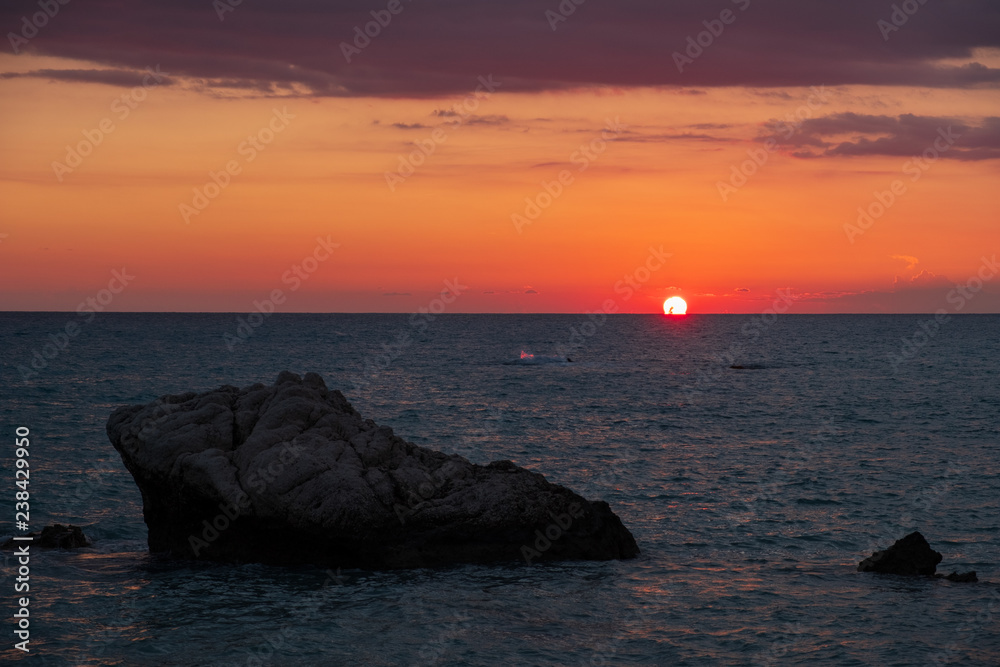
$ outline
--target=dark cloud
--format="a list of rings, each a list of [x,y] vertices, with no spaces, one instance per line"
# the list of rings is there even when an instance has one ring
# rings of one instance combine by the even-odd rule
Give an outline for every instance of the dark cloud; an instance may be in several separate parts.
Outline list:
[[[453,109],[436,109],[430,115],[441,118],[456,119],[447,122],[454,124],[489,125],[500,125],[509,123],[510,119],[505,115],[496,114],[482,115],[463,113]]]
[[[1000,158],[1000,117],[988,117],[980,120],[978,126],[957,118],[922,116],[904,114],[899,116],[867,115],[851,113],[842,113],[805,120],[793,133],[792,127],[779,122],[768,124],[765,128],[783,144],[798,148],[793,154],[803,158],[876,155],[889,156],[918,156],[932,150],[939,157],[968,161]]]
[[[983,262],[976,271],[961,279],[956,280],[925,270],[910,276],[895,276],[891,288],[868,290],[857,292],[818,292],[802,294],[800,298],[803,302],[822,302],[833,308],[832,312],[877,313],[931,313],[942,310],[952,313],[979,313],[996,312],[1000,305],[1000,285],[995,284],[995,273],[996,255],[990,258],[982,257]],[[917,260],[908,256],[895,256],[899,259]]]
[[[735,288],[735,291],[738,292],[748,292],[752,291],[748,288],[745,288],[741,287],[739,288]]]
[[[193,87],[208,92],[220,93],[227,89],[231,91],[246,91],[259,94],[263,96],[295,95],[295,87],[287,82],[273,82],[259,79],[245,78],[231,79],[195,79],[191,81]]]
[[[466,119],[463,124],[480,125],[501,125],[509,122],[509,118],[505,115],[491,114],[493,115],[471,116]]]
[[[620,136],[616,137],[614,141],[626,142],[649,143],[653,143],[680,140],[690,140],[710,142],[727,142],[734,141],[730,138],[711,135],[703,133],[694,133],[688,132],[651,134],[645,135],[634,133],[625,132]]]
[[[944,287],[950,287],[953,283],[947,278],[929,271],[925,270],[913,276],[909,277],[895,276],[893,284],[893,291],[903,290],[937,288]]]
[[[131,87],[146,85],[170,85],[174,83],[169,77],[162,73],[157,73],[156,77],[151,76],[150,72],[119,69],[39,69],[26,72],[20,72],[0,73],[0,79],[17,78],[41,78],[56,81],[66,81],[105,84],[114,86]]]
[[[430,127],[420,123],[415,123],[409,124],[400,122],[396,122],[391,124],[391,126],[400,129],[408,130],[421,129],[427,129]]]
[[[254,95],[363,96],[424,97],[473,93],[481,76],[493,75],[503,91],[555,90],[599,86],[669,86],[688,96],[716,86],[772,87],[853,84],[965,87],[997,86],[1000,72],[980,64],[944,65],[942,59],[970,60],[976,47],[1000,47],[1000,4],[993,0],[937,0],[925,4],[886,40],[876,23],[891,14],[891,4],[859,0],[832,3],[815,0],[755,0],[740,12],[741,2],[710,5],[698,0],[621,0],[589,3],[552,30],[544,11],[558,7],[558,2],[438,0],[403,1],[403,9],[347,62],[342,49],[385,3],[356,0],[256,0],[241,3],[221,21],[209,0],[184,0],[168,3],[151,0],[94,0],[66,4],[20,51],[96,63],[109,69],[136,70],[159,64],[175,77],[222,85]],[[672,54],[680,51],[728,6],[737,18],[679,73]],[[0,25],[12,31],[38,10],[36,0],[12,0],[0,6]]]
[[[958,300],[962,293],[958,291],[961,286],[941,285],[937,286],[910,289],[874,290],[855,293],[838,293],[834,294],[818,293],[805,295],[800,300],[804,302],[823,303],[822,311],[844,313],[933,313],[942,308],[950,314],[963,313],[995,313],[1000,306],[1000,294],[994,286],[990,286],[972,295]],[[956,310],[957,303],[962,303],[963,307],[960,311]]]

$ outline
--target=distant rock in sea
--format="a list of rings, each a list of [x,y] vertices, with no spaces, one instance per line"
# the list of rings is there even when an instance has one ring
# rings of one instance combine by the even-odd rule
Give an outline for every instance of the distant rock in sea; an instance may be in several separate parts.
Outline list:
[[[934,551],[921,533],[914,532],[901,539],[885,550],[877,551],[859,563],[857,570],[863,572],[871,572],[909,576],[935,576],[957,582],[973,582],[978,581],[975,571],[962,574],[955,572],[947,576],[935,574],[937,565],[942,561],[943,557],[939,552]]]
[[[213,391],[163,397],[152,403],[119,408],[108,419],[107,434],[141,491],[150,550],[180,557],[232,562],[305,563],[328,567],[395,568],[521,560],[528,563],[565,559],[609,560],[634,557],[640,552],[632,535],[604,501],[592,502],[506,460],[476,466],[465,459],[415,446],[358,414],[340,392],[328,390],[321,377],[311,372],[303,377],[283,371],[273,386],[223,387]]]
[[[10,549],[20,546],[29,545],[33,547],[52,549],[71,549],[92,546],[91,542],[84,534],[81,528],[75,525],[65,526],[61,524],[55,524],[44,527],[41,532],[31,532],[26,535],[35,538],[30,542],[10,539],[0,547],[4,549]]]

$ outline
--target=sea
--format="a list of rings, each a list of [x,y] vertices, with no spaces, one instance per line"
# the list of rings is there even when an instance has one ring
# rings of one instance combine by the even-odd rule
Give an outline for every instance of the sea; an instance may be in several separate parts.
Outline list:
[[[93,542],[92,549],[31,551],[28,594],[14,592],[21,566],[9,550],[0,554],[1,661],[59,665],[845,665],[1000,665],[1000,315],[954,315],[941,322],[930,315],[569,315],[247,314],[1,313],[0,425],[5,443],[0,449],[0,534],[15,535],[16,429],[29,430],[30,528],[56,523],[80,525]],[[119,406],[152,401],[160,395],[273,381],[282,370],[319,373],[363,414],[418,445],[464,456],[476,464],[508,459],[592,500],[605,499],[635,536],[642,555],[627,561],[478,565],[390,571],[178,562],[148,553],[140,492],[105,435],[106,418]],[[858,561],[917,529],[944,558],[938,572],[976,570],[979,583],[858,573]],[[30,596],[29,652],[15,648],[19,597]]]

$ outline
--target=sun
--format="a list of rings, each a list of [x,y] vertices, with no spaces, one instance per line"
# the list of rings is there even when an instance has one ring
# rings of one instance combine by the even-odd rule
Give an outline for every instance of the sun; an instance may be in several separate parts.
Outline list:
[[[687,306],[685,300],[678,296],[674,296],[665,300],[663,306],[664,313],[670,315],[681,315],[686,314]]]

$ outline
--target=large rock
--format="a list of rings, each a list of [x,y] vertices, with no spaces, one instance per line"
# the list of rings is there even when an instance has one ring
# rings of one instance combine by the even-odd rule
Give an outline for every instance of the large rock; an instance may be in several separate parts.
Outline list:
[[[207,393],[166,396],[153,403],[119,408],[109,417],[107,434],[141,491],[150,550],[180,557],[226,561],[378,568],[431,566],[446,563],[515,560],[591,559],[600,560],[634,557],[640,552],[633,537],[605,502],[592,502],[506,460],[483,466],[409,443],[358,414],[339,391],[329,391],[319,375],[282,372],[273,386],[223,387]]]
[[[862,572],[872,572],[903,575],[924,575],[931,576],[935,574],[936,566],[942,561],[942,555],[932,549],[921,533],[914,532],[897,541],[887,549],[875,552],[869,557],[860,562],[857,569]]]

